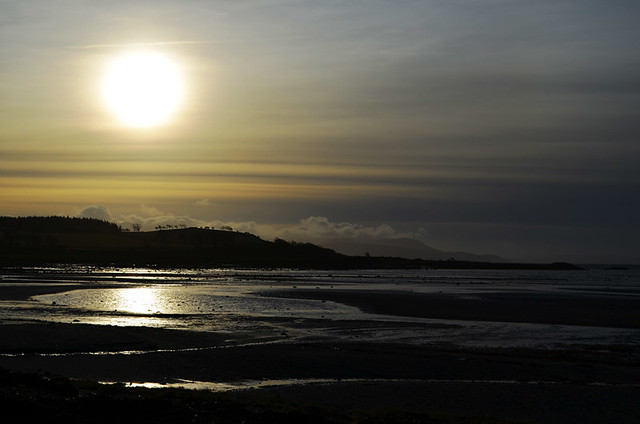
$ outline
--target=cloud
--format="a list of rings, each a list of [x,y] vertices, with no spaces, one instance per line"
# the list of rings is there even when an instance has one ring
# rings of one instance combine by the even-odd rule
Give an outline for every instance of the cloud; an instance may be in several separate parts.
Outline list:
[[[89,218],[93,218],[108,221],[112,221],[113,218],[107,207],[103,205],[91,205],[77,212],[76,215],[82,217]]]
[[[362,241],[401,238],[412,238],[422,240],[426,239],[426,231],[421,228],[414,232],[407,232],[399,231],[387,224],[382,224],[375,226],[370,226],[349,222],[333,222],[323,216],[310,216],[290,224],[263,224],[252,221],[240,221],[206,220],[191,217],[187,215],[177,215],[170,213],[166,213],[154,207],[143,205],[138,206],[134,213],[113,217],[105,205],[91,205],[78,212],[79,216],[89,217],[107,220],[118,223],[124,228],[131,228],[133,224],[140,225],[143,231],[151,231],[160,226],[214,228],[230,227],[239,232],[249,232],[267,240],[281,238],[290,241],[321,243],[326,240],[337,239],[353,239]]]
[[[140,212],[142,216],[147,217],[152,217],[161,216],[163,213],[158,209],[154,207],[150,207],[145,205],[140,205],[138,208],[139,214]]]

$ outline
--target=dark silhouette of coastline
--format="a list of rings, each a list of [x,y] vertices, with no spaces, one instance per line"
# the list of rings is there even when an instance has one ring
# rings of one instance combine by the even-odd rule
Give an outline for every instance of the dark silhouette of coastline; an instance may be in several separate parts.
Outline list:
[[[517,263],[498,263],[446,260],[409,259],[397,257],[349,256],[309,243],[290,242],[283,240],[266,241],[253,234],[236,232],[229,229],[187,228],[165,229],[148,232],[124,230],[115,224],[96,219],[50,216],[46,217],[0,217],[0,266],[23,266],[49,264],[89,264],[94,265],[182,267],[244,267],[275,268],[282,267],[306,269],[412,269],[421,268],[444,269],[536,269],[573,270],[581,268],[565,263],[539,264]]]

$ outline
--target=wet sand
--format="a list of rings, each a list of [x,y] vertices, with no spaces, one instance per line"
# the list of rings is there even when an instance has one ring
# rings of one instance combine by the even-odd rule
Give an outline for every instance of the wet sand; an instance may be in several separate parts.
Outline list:
[[[0,404],[9,410],[17,405],[55,417],[53,404],[70,414],[66,422],[82,422],[88,402],[104,413],[96,422],[116,420],[123,422],[351,422],[511,423],[635,423],[640,421],[640,353],[637,346],[578,346],[562,350],[504,349],[471,349],[370,342],[300,342],[274,333],[275,344],[243,334],[186,332],[159,329],[11,321],[0,323],[0,375]],[[399,293],[386,303],[379,293],[341,293],[329,298],[326,293],[308,292],[379,313],[433,313],[437,306],[450,317],[500,317],[510,314],[509,299],[497,299],[491,307],[462,312],[455,299]],[[143,390],[120,387],[103,388],[67,380],[52,380],[52,376],[99,381],[173,382],[182,379],[219,382],[284,379],[329,379],[331,383],[276,387],[220,393],[182,392]],[[0,293],[0,298],[23,299],[44,288],[25,287]],[[613,325],[618,318],[615,314],[604,314],[603,323]],[[142,350],[131,354],[109,354],[105,352]],[[148,421],[132,412],[146,410]],[[129,415],[118,415],[117,411],[128,411]],[[152,411],[165,411],[160,417]],[[300,296],[303,291],[287,294]]]
[[[71,284],[67,285],[63,284],[56,284],[54,285],[14,285],[0,286],[0,300],[27,300],[31,297],[46,294],[54,294],[81,288],[83,286]]]
[[[586,293],[532,293],[496,292],[467,294],[394,292],[383,292],[355,290],[295,290],[272,291],[264,295],[272,296],[333,301],[357,307],[364,311],[375,314],[454,320],[466,320],[552,324],[625,328],[640,328],[640,296],[627,297],[618,294]]]

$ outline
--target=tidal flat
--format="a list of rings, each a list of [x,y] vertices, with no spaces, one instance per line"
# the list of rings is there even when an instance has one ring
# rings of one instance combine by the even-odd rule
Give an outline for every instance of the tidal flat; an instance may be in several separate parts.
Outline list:
[[[91,419],[95,422],[292,422],[567,423],[631,423],[640,420],[640,327],[636,319],[640,304],[636,271],[410,271],[174,270],[82,268],[64,269],[4,269],[0,283],[0,336],[1,402],[5,408],[60,422],[85,422],[96,408],[102,412]]]

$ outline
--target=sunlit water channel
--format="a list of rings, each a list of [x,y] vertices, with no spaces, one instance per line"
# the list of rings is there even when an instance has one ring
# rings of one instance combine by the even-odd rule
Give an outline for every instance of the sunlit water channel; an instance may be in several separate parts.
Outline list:
[[[625,344],[640,345],[640,331],[633,329],[518,323],[447,320],[368,314],[354,307],[321,299],[299,299],[263,296],[278,290],[314,291],[318,292],[350,290],[426,293],[444,293],[471,298],[479,293],[493,292],[546,293],[603,293],[636,298],[640,296],[640,270],[533,271],[421,270],[325,271],[213,269],[209,270],[174,269],[67,267],[38,268],[23,270],[3,270],[0,287],[23,285],[63,287],[61,292],[36,296],[27,301],[3,301],[0,316],[4,320],[30,320],[124,326],[148,326],[183,330],[250,333],[269,342],[304,340],[346,340],[501,347],[520,346],[553,347],[576,344]]]

